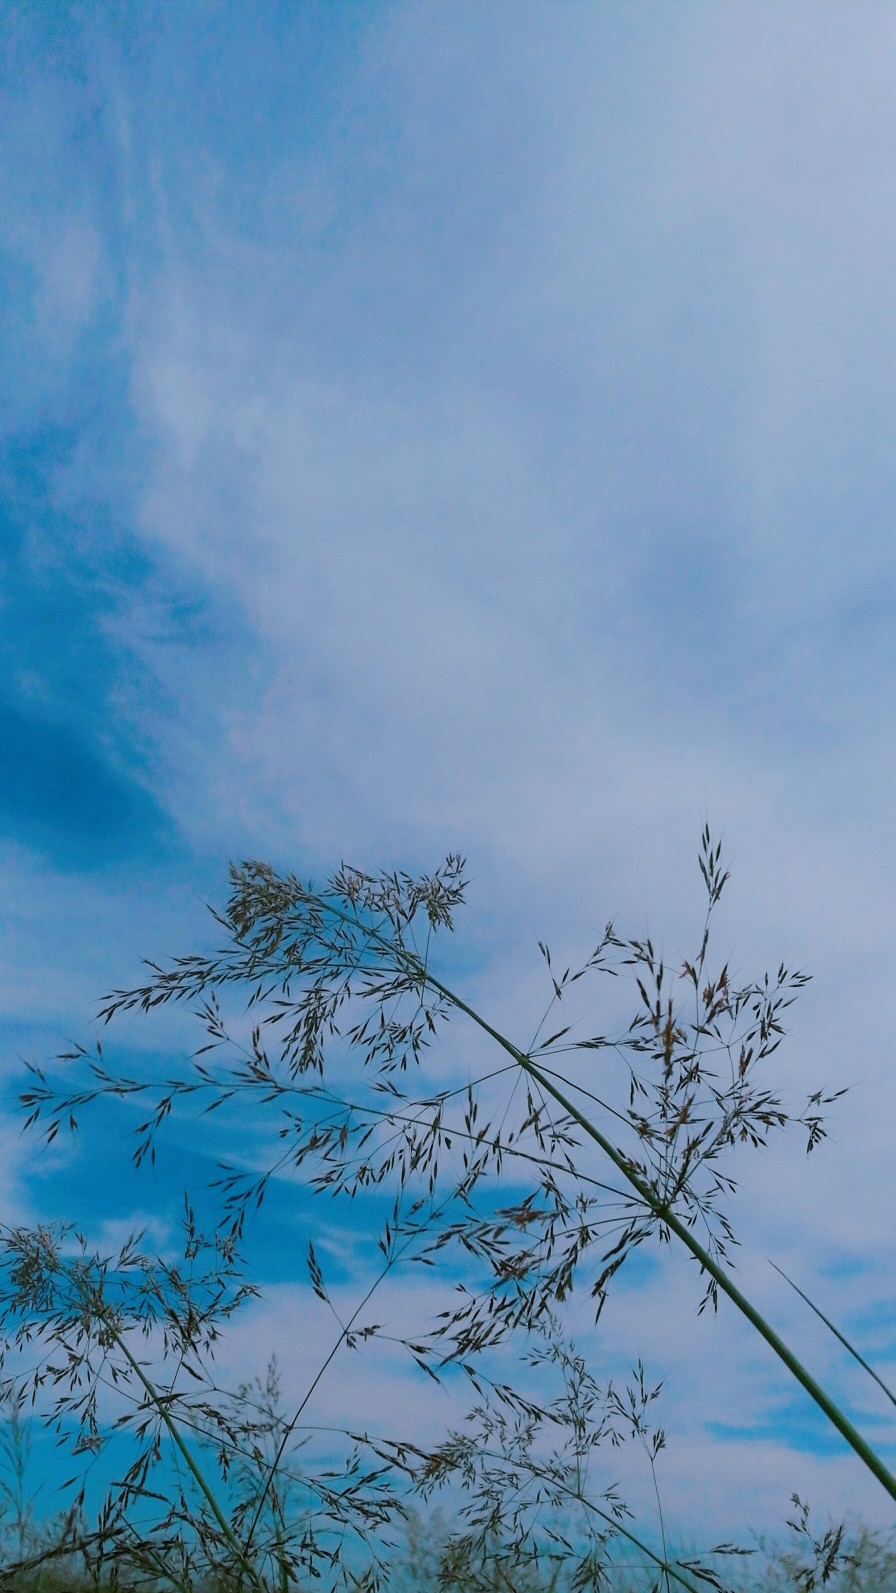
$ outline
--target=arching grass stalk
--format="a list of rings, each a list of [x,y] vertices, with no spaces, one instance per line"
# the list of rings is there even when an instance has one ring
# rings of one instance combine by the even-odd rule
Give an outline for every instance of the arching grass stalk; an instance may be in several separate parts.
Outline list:
[[[462,999],[427,971],[421,970],[422,976],[443,998],[468,1016],[514,1058],[523,1071],[536,1082],[603,1151],[641,1199],[682,1242],[713,1280],[757,1331],[892,1498],[896,1501],[896,1478],[883,1461],[784,1341],[688,1228],[637,1173],[617,1149],[536,1063],[478,1014]]]
[[[407,973],[416,975],[422,988],[426,986],[488,1034],[546,1094],[553,1098],[588,1137],[596,1143],[643,1202],[687,1248],[705,1272],[751,1324],[895,1502],[896,1498],[896,1477],[827,1392],[687,1226],[637,1172],[621,1152],[532,1059],[433,974],[426,964],[403,947],[327,900],[325,908],[348,925],[363,928],[364,934],[397,959]]]
[[[457,1241],[490,1264],[494,1282],[482,1305],[469,1297],[424,1344],[405,1343],[425,1371],[438,1342],[439,1365],[469,1361],[516,1326],[531,1326],[550,1302],[567,1297],[579,1262],[601,1227],[625,1226],[591,1292],[604,1298],[606,1283],[632,1249],[655,1232],[680,1239],[708,1279],[707,1299],[725,1293],[895,1501],[896,1479],[848,1418],[735,1283],[726,1267],[730,1225],[714,1203],[735,1185],[718,1171],[707,1189],[694,1175],[737,1140],[763,1146],[768,1131],[797,1121],[809,1129],[809,1150],[824,1134],[819,1109],[837,1096],[810,1095],[807,1113],[791,1117],[773,1092],[753,1084],[753,1067],[772,1054],[783,1033],[779,1013],[807,977],[786,972],[736,991],[729,987],[727,966],[704,986],[709,917],[726,879],[706,828],[700,865],[710,898],[701,950],[684,968],[698,999],[697,1020],[682,1028],[650,941],[620,941],[609,924],[601,944],[580,970],[552,979],[555,1000],[588,970],[614,972],[605,953],[619,947],[645,977],[636,979],[643,1005],[620,1040],[599,1036],[560,1047],[569,1025],[538,1044],[538,1031],[526,1050],[514,1044],[429,970],[430,935],[463,899],[463,859],[453,854],[433,878],[367,874],[342,866],[323,893],[256,861],[230,867],[233,893],[224,915],[215,914],[232,944],[211,956],[178,957],[167,969],[150,962],[151,978],[136,989],[113,991],[98,1014],[106,1024],[115,1014],[196,998],[208,1041],[194,1054],[189,1075],[159,1084],[109,1074],[97,1040],[95,1061],[82,1046],[62,1058],[89,1066],[87,1084],[61,1091],[32,1066],[33,1086],[20,1097],[32,1124],[46,1111],[49,1142],[82,1106],[102,1096],[125,1097],[156,1091],[159,1098],[137,1130],[136,1166],[149,1154],[174,1102],[209,1093],[208,1113],[241,1092],[283,1111],[291,1165],[310,1168],[308,1183],[315,1192],[353,1195],[389,1179],[419,1193],[404,1224],[384,1225],[386,1253],[400,1228],[415,1235],[415,1259],[431,1266],[444,1245]],[[493,1040],[528,1084],[525,1119],[504,1135],[504,1123],[475,1127],[478,1106],[470,1083],[462,1129],[445,1116],[448,1096],[440,1092],[408,1112],[401,1078],[451,1011],[462,1013]],[[520,1204],[480,1219],[469,1198],[474,1186],[527,1131],[562,1154]],[[628,1109],[619,1111],[545,1065],[544,1058],[563,1049],[614,1049],[626,1060],[631,1080]],[[325,1051],[333,1037],[347,1040],[373,1079],[370,1104],[346,1100],[324,1113],[302,1077],[324,1073]],[[555,1176],[585,1178],[562,1146],[575,1143],[570,1126],[596,1144],[628,1186],[612,1192],[633,1217],[598,1213],[579,1184],[571,1201]],[[216,988],[245,982],[253,987],[248,1007],[277,996],[232,1065],[212,1068],[203,1056],[231,1040],[217,1000]],[[222,1187],[228,1246],[239,1240],[250,1204],[259,1207],[273,1171],[251,1177],[227,1168]],[[447,1199],[463,1202],[462,1219],[439,1224],[431,1209],[443,1146],[450,1154],[452,1131],[465,1141],[462,1170]],[[590,1100],[636,1134],[645,1151],[628,1157],[588,1116]],[[729,1054],[731,1082],[717,1086],[718,1072],[702,1060],[709,1049]],[[421,906],[429,922],[425,948],[417,949],[411,924]],[[656,1069],[649,1082],[627,1058],[648,1053]],[[163,1401],[128,1355],[167,1424],[173,1424]],[[217,1510],[213,1511],[240,1565],[249,1555],[237,1546]],[[264,1040],[270,1032],[280,1045],[273,1063]],[[694,1235],[700,1219],[708,1222],[704,1245]],[[551,1122],[551,1103],[562,1109],[563,1123]],[[269,1493],[279,1456],[261,1494]],[[415,1007],[408,1021],[404,998]]]

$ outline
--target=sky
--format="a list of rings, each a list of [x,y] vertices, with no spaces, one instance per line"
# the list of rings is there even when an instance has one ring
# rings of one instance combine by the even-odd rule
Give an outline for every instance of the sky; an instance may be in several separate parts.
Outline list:
[[[697,844],[708,821],[733,871],[718,923],[723,952],[748,975],[785,962],[813,973],[775,1067],[788,1101],[819,1085],[850,1088],[811,1159],[796,1136],[740,1163],[738,1280],[896,1462],[893,1412],[767,1264],[773,1258],[893,1376],[896,1091],[887,1007],[893,967],[896,309],[895,14],[889,5],[542,0],[142,4],[2,4],[0,197],[0,854],[4,891],[0,985],[5,1221],[73,1220],[102,1243],[144,1224],[160,1249],[172,1242],[183,1185],[203,1189],[224,1140],[253,1131],[173,1121],[154,1173],[130,1171],[125,1108],[50,1151],[20,1132],[23,1060],[47,1061],[72,1037],[90,1044],[102,995],[140,980],[140,960],[213,945],[206,905],[224,901],[229,858],[257,857],[321,880],[339,864],[430,871],[452,850],[466,856],[470,889],[444,964],[498,1026],[522,1041],[545,993],[536,939],[583,957],[608,918],[681,961],[703,927]],[[815,1507],[891,1524],[892,1504],[728,1307],[697,1318],[695,1277],[681,1257],[658,1253],[622,1280],[596,1331],[583,1308],[580,1342],[600,1371],[642,1359],[664,1382],[664,1508],[685,1536],[781,1528],[795,1490]],[[346,1301],[368,1274],[362,1234],[288,1185],[251,1231],[251,1271],[263,1290],[221,1345],[221,1367],[235,1379],[276,1350],[289,1394],[305,1387],[296,1342],[327,1344],[299,1258],[312,1231],[339,1270]],[[320,1419],[457,1423],[460,1406],[427,1402],[407,1369],[349,1361],[319,1393]],[[177,1015],[122,1028],[119,1065],[166,1068],[194,1033]],[[404,1279],[393,1309],[426,1312],[437,1297]],[[481,1057],[477,1040],[451,1029],[457,1077]]]

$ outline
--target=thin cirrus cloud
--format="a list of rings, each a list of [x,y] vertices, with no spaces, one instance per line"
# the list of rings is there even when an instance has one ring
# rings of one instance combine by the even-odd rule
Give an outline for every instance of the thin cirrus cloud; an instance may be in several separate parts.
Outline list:
[[[667,67],[649,38],[614,61],[638,95],[664,94],[653,118],[630,111],[611,146],[613,95],[571,96],[566,127],[542,126],[544,83],[529,110],[558,162],[549,184],[540,162],[509,205],[487,211],[465,139],[442,140],[413,75],[426,69],[424,40],[392,20],[376,64],[407,111],[403,138],[373,109],[357,171],[346,177],[338,131],[308,162],[337,210],[329,233],[286,247],[258,216],[259,243],[219,200],[200,208],[209,252],[199,268],[190,251],[170,250],[136,348],[134,402],[159,441],[158,468],[140,508],[148,538],[181,549],[208,582],[240,588],[268,662],[266,693],[232,709],[231,735],[260,775],[267,802],[299,800],[313,829],[318,816],[304,784],[296,787],[281,732],[336,767],[340,740],[382,793],[406,736],[433,776],[421,790],[411,769],[401,823],[413,827],[415,807],[438,821],[438,789],[468,824],[462,770],[495,757],[518,791],[533,788],[567,742],[606,747],[649,702],[660,673],[667,743],[701,737],[769,765],[789,746],[801,764],[857,715],[870,731],[875,708],[839,622],[842,608],[869,605],[887,568],[885,415],[889,222],[868,202],[864,255],[881,263],[857,298],[850,247],[833,236],[817,266],[812,252],[830,201],[858,206],[848,180],[860,166],[875,124],[833,102],[852,144],[812,205],[798,189],[835,60],[814,46],[803,67],[819,85],[794,136],[784,142],[784,84],[760,48],[752,64],[769,100],[768,122],[754,131],[742,65],[725,108],[704,81],[713,43],[731,76],[743,19],[729,31],[689,10]],[[494,289],[471,272],[467,227],[476,216],[480,251],[503,250]],[[861,413],[880,405],[873,428],[851,424],[856,395],[837,373],[866,371]],[[458,240],[436,249],[434,210],[449,189]],[[693,42],[697,109],[671,79]],[[508,831],[497,772],[487,812]],[[730,192],[738,181],[753,203],[748,229]],[[594,771],[579,751],[566,780],[580,786]],[[558,44],[545,55],[544,81],[568,62]],[[531,64],[513,58],[505,72],[530,86]],[[780,270],[755,260],[764,245],[784,255]],[[814,258],[808,289],[790,261]],[[364,824],[358,797],[339,819]],[[534,737],[543,751],[537,770],[528,755]],[[884,320],[867,367],[874,318]],[[435,176],[416,186],[431,154]],[[355,68],[360,101],[370,79]]]
[[[892,15],[885,7],[504,5],[319,8],[139,7],[12,13],[0,238],[10,291],[2,306],[0,388],[4,488],[0,818],[16,911],[3,1011],[10,1033],[42,1032],[33,964],[56,972],[52,1024],[78,1029],[104,988],[127,981],[138,955],[191,948],[202,894],[220,900],[225,855],[260,855],[318,874],[337,860],[430,867],[452,846],[468,853],[473,884],[466,980],[514,1035],[535,1025],[534,936],[568,938],[573,957],[612,914],[636,931],[669,901],[669,954],[688,951],[698,908],[691,852],[706,812],[736,851],[727,933],[746,972],[783,954],[817,972],[788,1082],[855,1082],[831,1143],[803,1169],[774,1152],[744,1179],[746,1237],[759,1253],[797,1240],[779,1231],[782,1205],[844,1310],[855,1287],[870,1321],[887,1317],[874,1269],[886,1239],[894,1103],[876,1016],[890,957],[893,621],[894,268]],[[690,1345],[683,1307],[670,1345],[649,1312],[642,1340],[679,1378],[691,1473],[712,1484],[711,1405],[686,1379]],[[749,1370],[725,1431],[725,1488],[752,1472],[769,1430],[743,1413],[775,1392]],[[818,1453],[812,1481],[835,1498],[849,1471]],[[860,1224],[859,1156],[884,1213]],[[177,1135],[157,1205],[174,1216]],[[636,1290],[620,1308],[619,1345],[637,1324]],[[59,1171],[67,1208],[77,1201],[76,1156]],[[104,1190],[96,1186],[84,1209],[98,1223]],[[720,1319],[732,1357],[747,1351]]]

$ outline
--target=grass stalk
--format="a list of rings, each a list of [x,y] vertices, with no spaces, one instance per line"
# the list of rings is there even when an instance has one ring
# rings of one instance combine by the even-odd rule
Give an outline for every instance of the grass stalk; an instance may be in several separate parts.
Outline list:
[[[131,1352],[123,1336],[103,1312],[104,1325],[144,1388],[159,1414],[210,1509],[235,1557],[237,1563],[260,1593],[266,1593],[265,1585],[252,1566],[219,1504],[212,1488],[182,1435],[164,1400]]]
[[[830,1331],[877,1384],[887,1397],[891,1404],[896,1405],[896,1396],[880,1376],[843,1334],[791,1278],[772,1261],[768,1262],[787,1282],[820,1319]]]
[[[625,1158],[552,1082],[535,1064],[521,1054],[517,1057],[524,1070],[539,1083],[601,1148],[640,1196],[685,1245],[720,1288],[757,1331],[892,1498],[896,1502],[896,1478],[876,1452],[775,1330],[687,1227],[628,1165]]]
[[[636,1549],[650,1560],[656,1568],[675,1581],[689,1593],[702,1593],[695,1583],[671,1561],[653,1551],[617,1518],[597,1505],[578,1490],[567,1486],[554,1479],[554,1485],[567,1494],[572,1501],[581,1504],[591,1513],[607,1523]],[[524,1466],[536,1476],[540,1475],[539,1469],[533,1462],[517,1459],[516,1464]],[[483,1449],[479,1453],[487,1458],[500,1462],[505,1458],[499,1453]]]
[[[420,960],[375,930],[363,925],[364,932],[405,965],[406,970],[417,975],[422,986],[427,985],[486,1032],[546,1094],[550,1095],[605,1154],[644,1203],[686,1247],[712,1279],[760,1335],[892,1499],[896,1502],[896,1478],[873,1448],[754,1305],[687,1227],[630,1165],[628,1160],[530,1057],[493,1026],[431,972]],[[347,924],[359,927],[359,919],[328,902],[326,907]]]

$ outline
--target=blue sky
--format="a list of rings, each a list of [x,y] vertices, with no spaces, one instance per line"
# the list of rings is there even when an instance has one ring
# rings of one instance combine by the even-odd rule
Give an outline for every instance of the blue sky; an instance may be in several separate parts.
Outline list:
[[[209,943],[204,901],[223,899],[228,857],[259,856],[312,875],[339,863],[432,869],[450,849],[466,854],[472,883],[451,965],[509,1033],[528,1033],[540,996],[535,938],[584,952],[609,916],[681,953],[699,927],[698,839],[705,816],[724,837],[734,871],[723,932],[745,971],[787,960],[814,972],[789,1050],[787,1084],[851,1084],[828,1144],[808,1165],[795,1142],[743,1170],[743,1281],[875,1420],[871,1400],[764,1261],[770,1253],[806,1287],[823,1277],[828,1311],[867,1328],[880,1369],[893,1365],[894,1088],[887,1012],[893,954],[894,412],[896,405],[894,11],[884,4],[532,3],[145,4],[2,6],[0,474],[0,856],[5,888],[0,1014],[8,1103],[20,1085],[21,1057],[46,1058],[70,1035],[89,1039],[99,996],[139,977],[139,959]],[[792,1490],[886,1521],[886,1506],[852,1460],[825,1443],[737,1322],[696,1320],[691,1276],[667,1262],[622,1291],[596,1355],[640,1355],[667,1378],[668,1510],[690,1525],[696,1495],[723,1531],[782,1522]],[[70,1215],[98,1234],[150,1219],[165,1244],[184,1179],[201,1183],[207,1156],[191,1125],[177,1124],[155,1179],[94,1154],[111,1125],[42,1160],[8,1105],[2,1198],[8,1216]],[[289,1360],[289,1326],[309,1305],[282,1258],[318,1218],[284,1194],[252,1255],[273,1293],[233,1343],[233,1366],[263,1342]],[[180,1022],[126,1028],[118,1060],[162,1065],[189,1037]],[[347,1371],[332,1406],[370,1396]]]

